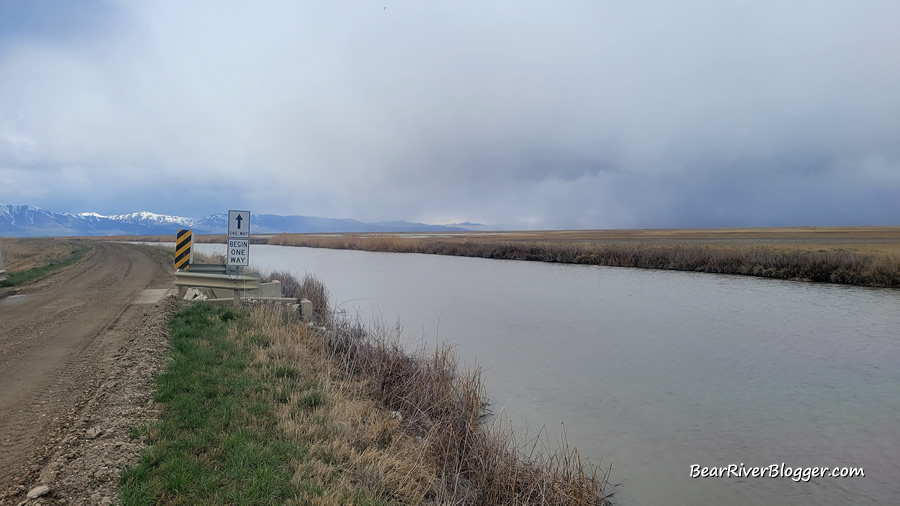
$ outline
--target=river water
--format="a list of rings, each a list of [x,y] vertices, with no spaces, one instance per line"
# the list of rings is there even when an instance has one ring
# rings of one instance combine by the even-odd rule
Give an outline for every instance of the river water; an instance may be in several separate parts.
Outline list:
[[[311,272],[328,286],[336,306],[392,329],[399,321],[402,340],[412,346],[451,343],[466,367],[481,366],[493,408],[531,437],[544,430],[553,444],[564,434],[569,444],[600,467],[612,466],[611,481],[618,483],[615,499],[620,504],[900,504],[900,291],[691,273],[494,260],[414,254],[399,254],[253,245],[250,262],[262,271],[287,270],[299,275]],[[766,466],[783,464],[789,467],[862,467],[866,477],[814,478],[807,482],[783,478],[691,478],[691,466]],[[200,253],[223,252],[224,245],[197,244]]]

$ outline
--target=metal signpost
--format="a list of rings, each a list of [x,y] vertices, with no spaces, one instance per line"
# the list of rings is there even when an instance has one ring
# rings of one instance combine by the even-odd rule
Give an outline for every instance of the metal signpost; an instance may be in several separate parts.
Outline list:
[[[2,242],[1,244],[0,242],[0,282],[5,281],[6,277],[5,276],[6,271],[3,268]]]

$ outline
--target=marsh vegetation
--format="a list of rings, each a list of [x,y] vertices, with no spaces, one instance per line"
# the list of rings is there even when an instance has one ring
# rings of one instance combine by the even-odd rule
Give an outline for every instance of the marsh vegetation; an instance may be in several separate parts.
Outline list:
[[[512,260],[534,261],[744,275],[789,280],[835,283],[875,287],[900,287],[900,227],[788,227],[784,228],[537,231],[515,232],[462,232],[427,234],[281,234],[253,237],[252,244],[260,244],[405,253],[421,253]],[[195,241],[205,243],[225,243],[225,236],[215,235],[195,236]],[[173,241],[171,236],[120,238],[120,240],[153,241]]]
[[[508,423],[490,414],[479,371],[460,371],[454,353],[446,346],[412,352],[398,345],[387,332],[330,316],[325,287],[310,275],[300,281],[285,273],[274,273],[289,293],[310,297],[318,311],[316,325],[328,325],[324,332],[275,307],[261,306],[239,311],[200,304],[180,313],[172,322],[173,364],[158,382],[162,416],[158,423],[135,432],[152,444],[139,465],[125,474],[122,496],[125,503],[228,503],[239,502],[315,504],[607,504],[610,494],[603,470],[582,459],[576,449],[550,443],[546,434],[522,440]]]
[[[343,234],[330,236],[293,234],[279,234],[269,239],[269,244],[280,245],[448,255],[510,260],[535,261],[745,275],[791,280],[837,283],[877,287],[900,287],[900,229],[896,228],[866,229],[763,229],[708,231],[583,231],[469,234],[424,236]]]

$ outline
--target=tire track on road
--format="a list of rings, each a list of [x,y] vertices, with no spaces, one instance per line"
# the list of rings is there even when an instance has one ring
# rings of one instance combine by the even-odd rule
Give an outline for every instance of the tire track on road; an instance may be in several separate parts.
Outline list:
[[[36,473],[52,451],[48,443],[65,432],[72,417],[83,405],[106,371],[113,353],[119,349],[126,336],[115,330],[137,295],[149,286],[172,280],[171,270],[162,262],[163,255],[135,245],[108,243],[97,243],[95,253],[87,260],[61,273],[59,278],[23,290],[30,299],[24,303],[0,308],[0,491],[23,485],[23,481]]]

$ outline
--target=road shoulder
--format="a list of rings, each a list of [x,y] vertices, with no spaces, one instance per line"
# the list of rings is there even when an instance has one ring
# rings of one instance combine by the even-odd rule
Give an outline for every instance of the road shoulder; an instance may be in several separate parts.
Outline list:
[[[110,372],[93,387],[93,394],[71,413],[71,419],[46,443],[41,452],[49,459],[35,476],[28,477],[0,500],[4,504],[16,504],[26,499],[27,492],[41,486],[49,487],[48,493],[26,504],[112,504],[118,502],[117,491],[122,470],[136,463],[145,446],[141,438],[134,437],[135,429],[155,419],[156,412],[153,400],[155,389],[154,379],[168,364],[167,354],[169,349],[168,328],[170,318],[184,304],[169,296],[155,304],[134,304],[124,314],[126,339],[110,358]]]

